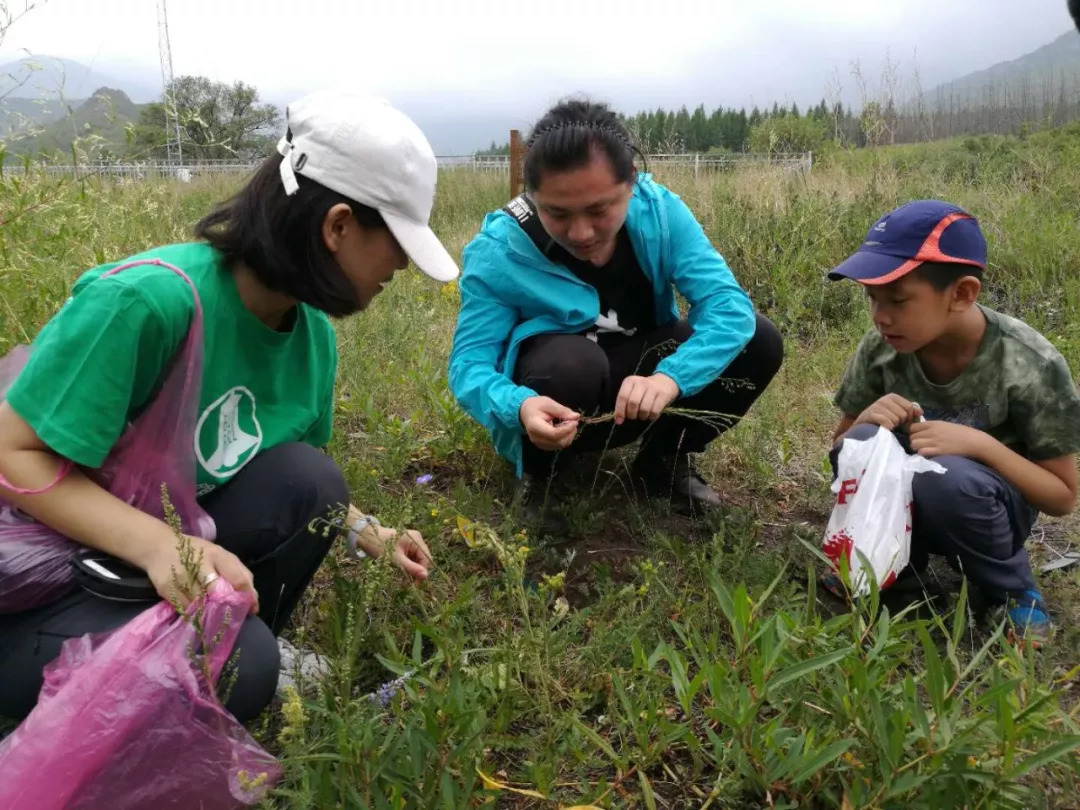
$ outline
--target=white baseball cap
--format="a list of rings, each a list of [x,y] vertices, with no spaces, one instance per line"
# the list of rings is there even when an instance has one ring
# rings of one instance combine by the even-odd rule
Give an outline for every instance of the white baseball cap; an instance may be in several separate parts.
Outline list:
[[[286,133],[278,142],[278,152],[283,156],[279,172],[287,195],[298,192],[297,173],[358,202],[378,210],[404,251],[422,272],[441,282],[453,281],[459,274],[458,266],[429,226],[437,179],[437,162],[429,142],[417,125],[383,98],[345,89],[326,89],[309,94],[286,107]]]

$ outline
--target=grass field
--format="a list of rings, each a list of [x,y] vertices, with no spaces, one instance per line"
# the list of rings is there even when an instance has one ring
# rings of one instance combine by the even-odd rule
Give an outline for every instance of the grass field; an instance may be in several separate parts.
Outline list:
[[[930,195],[962,204],[979,217],[991,243],[986,302],[1042,329],[1080,373],[1080,176],[1080,130],[1065,129],[1023,140],[985,139],[829,156],[808,177],[760,170],[708,178],[666,171],[657,177],[685,198],[756,303],[786,335],[786,360],[780,375],[745,421],[711,448],[700,465],[724,496],[725,508],[696,523],[627,497],[620,476],[628,456],[621,451],[580,466],[585,497],[574,508],[572,542],[546,548],[518,530],[509,514],[513,477],[445,389],[445,372],[458,292],[404,272],[367,313],[339,325],[341,364],[334,454],[347,472],[356,503],[391,525],[419,528],[438,560],[428,584],[405,588],[392,568],[334,558],[321,573],[289,637],[332,657],[327,680],[275,707],[252,731],[285,763],[286,778],[265,805],[278,808],[547,807],[1080,807],[1080,568],[1040,578],[1059,629],[1053,645],[1039,654],[1005,646],[994,627],[971,626],[948,569],[933,571],[938,610],[873,603],[849,612],[813,591],[814,555],[830,506],[826,453],[837,415],[830,401],[847,357],[869,322],[860,290],[823,281],[824,272],[855,248],[876,216],[908,199]],[[0,350],[33,337],[83,268],[163,242],[187,238],[194,220],[230,187],[221,183],[118,185],[7,177],[0,186]],[[434,225],[456,254],[472,238],[484,213],[506,202],[506,178],[449,172],[440,183]],[[1030,547],[1037,563],[1078,544],[1072,519],[1040,522]],[[402,686],[366,696],[405,672]]]

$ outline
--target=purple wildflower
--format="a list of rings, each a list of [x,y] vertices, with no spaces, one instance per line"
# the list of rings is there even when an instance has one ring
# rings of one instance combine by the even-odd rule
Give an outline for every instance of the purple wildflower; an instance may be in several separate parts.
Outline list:
[[[434,477],[430,474],[425,474],[417,477],[416,482],[417,485],[425,485],[431,482]]]
[[[371,700],[378,703],[382,708],[386,708],[413,672],[409,672],[404,675],[381,685],[376,692],[370,695]]]

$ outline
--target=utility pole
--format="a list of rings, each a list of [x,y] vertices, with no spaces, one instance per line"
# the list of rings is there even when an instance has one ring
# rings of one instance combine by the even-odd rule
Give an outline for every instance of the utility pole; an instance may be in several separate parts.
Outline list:
[[[167,161],[171,164],[182,164],[183,160],[179,117],[175,102],[173,69],[167,19],[166,0],[158,0],[158,33],[163,89],[163,106],[165,114],[166,146]]]

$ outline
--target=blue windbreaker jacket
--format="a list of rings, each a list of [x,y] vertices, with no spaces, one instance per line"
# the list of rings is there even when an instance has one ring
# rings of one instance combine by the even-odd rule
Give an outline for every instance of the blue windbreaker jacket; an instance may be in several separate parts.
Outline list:
[[[594,325],[600,310],[596,290],[544,256],[511,215],[501,210],[487,214],[480,231],[463,251],[459,313],[449,361],[448,377],[451,391],[462,408],[488,431],[499,454],[515,466],[518,476],[522,475],[521,450],[524,433],[518,414],[523,401],[537,392],[513,382],[512,375],[521,341],[540,333],[578,333]],[[659,364],[656,370],[674,379],[684,397],[698,392],[721,374],[751,339],[756,328],[753,304],[684,202],[674,193],[643,173],[637,178],[625,221],[638,262],[654,287],[657,323],[662,325],[680,317],[674,291],[686,298],[693,336]]]

